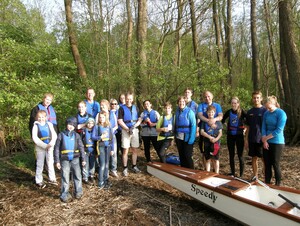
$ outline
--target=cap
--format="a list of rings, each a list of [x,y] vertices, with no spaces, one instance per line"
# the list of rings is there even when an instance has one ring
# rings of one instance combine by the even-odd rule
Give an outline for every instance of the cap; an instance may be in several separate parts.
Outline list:
[[[89,122],[93,122],[95,125],[95,119],[93,117],[89,117],[86,122],[87,125]]]
[[[71,125],[75,127],[76,129],[77,123],[77,119],[74,117],[69,117],[68,119],[67,117],[66,124],[67,125]]]

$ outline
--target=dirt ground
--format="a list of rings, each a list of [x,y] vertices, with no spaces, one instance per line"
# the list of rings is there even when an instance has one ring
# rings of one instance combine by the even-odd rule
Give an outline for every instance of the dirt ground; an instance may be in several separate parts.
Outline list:
[[[149,226],[166,225],[205,225],[232,226],[240,224],[229,218],[203,205],[195,199],[191,198],[154,177],[146,172],[146,165],[142,149],[139,155],[139,164],[143,173],[137,174],[130,173],[128,177],[111,178],[113,185],[109,191],[98,190],[96,186],[84,185],[84,196],[79,200],[74,200],[69,203],[62,203],[59,199],[59,193],[60,187],[48,185],[43,190],[39,189],[34,185],[33,181],[34,171],[17,168],[9,163],[9,158],[2,158],[0,164],[4,166],[0,168],[0,175],[5,175],[0,177],[0,225],[113,225],[145,225]],[[283,186],[293,187],[300,190],[300,172],[298,164],[300,163],[299,148],[294,148],[286,147],[282,159]],[[229,173],[229,167],[227,149],[223,148],[221,151],[220,166],[220,173],[225,174]],[[244,179],[249,179],[251,174],[251,166],[250,159],[246,158],[245,174]],[[196,148],[194,157],[197,169],[201,169],[200,156]],[[262,164],[260,161],[260,179],[263,179],[261,166]],[[152,152],[153,160],[157,159],[153,150]],[[59,171],[57,175],[59,178]]]

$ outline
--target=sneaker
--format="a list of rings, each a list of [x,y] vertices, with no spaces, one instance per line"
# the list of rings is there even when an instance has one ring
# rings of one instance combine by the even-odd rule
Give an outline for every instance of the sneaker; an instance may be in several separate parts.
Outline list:
[[[123,176],[126,177],[128,176],[128,168],[125,168],[123,171]]]
[[[65,203],[67,203],[71,201],[72,199],[72,197],[69,193],[65,199],[64,199],[60,197],[60,200]]]
[[[104,188],[105,184],[104,183],[99,186],[98,187],[99,190],[102,190]]]
[[[117,171],[110,171],[110,175],[117,178],[120,176],[117,174]]]
[[[89,184],[89,183],[88,179],[84,179],[83,182],[85,184]]]
[[[56,181],[52,180],[51,179],[48,183],[52,185],[58,186],[58,183]]]
[[[133,172],[136,173],[140,173],[141,172],[138,168],[137,166],[136,166],[132,168]]]
[[[111,182],[109,182],[108,179],[105,183],[104,188],[106,190],[110,189],[111,185],[112,186]]]
[[[35,184],[37,185],[39,189],[42,189],[46,187],[46,183],[45,185],[43,182]]]
[[[75,197],[77,199],[81,199],[82,195],[83,194],[76,194]]]

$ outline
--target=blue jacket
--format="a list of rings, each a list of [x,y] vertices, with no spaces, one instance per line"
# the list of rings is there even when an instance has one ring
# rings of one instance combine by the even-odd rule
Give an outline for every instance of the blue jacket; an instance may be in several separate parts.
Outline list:
[[[274,112],[266,111],[263,116],[262,127],[262,136],[266,136],[272,133],[273,137],[267,141],[268,143],[279,144],[284,144],[285,142],[284,135],[283,131],[287,120],[287,115],[282,109],[278,108],[273,111]]]
[[[194,112],[188,107],[186,107],[181,111],[178,107],[175,114],[175,131],[176,135],[178,132],[184,131],[184,141],[187,142],[189,143],[187,144],[193,144],[195,140],[196,136],[196,120]],[[188,128],[186,129],[187,124],[188,122]],[[185,128],[180,129],[181,126]]]

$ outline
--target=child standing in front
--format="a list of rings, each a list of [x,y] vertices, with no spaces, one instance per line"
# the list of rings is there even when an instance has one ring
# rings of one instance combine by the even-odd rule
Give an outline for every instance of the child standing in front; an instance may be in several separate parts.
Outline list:
[[[36,116],[36,120],[34,123],[32,130],[32,138],[35,144],[36,166],[35,184],[40,188],[43,188],[47,185],[43,181],[43,175],[42,175],[44,167],[45,158],[46,158],[47,164],[48,169],[49,183],[57,185],[55,173],[54,169],[53,150],[57,137],[57,135],[55,131],[52,123],[46,121],[47,113],[43,110],[39,110]]]
[[[93,184],[95,179],[93,178],[95,178],[94,173],[95,175],[95,162],[96,158],[95,153],[96,149],[95,148],[95,141],[92,140],[92,134],[93,128],[95,124],[95,121],[93,117],[89,117],[86,122],[86,126],[82,131],[80,134],[85,148],[86,158],[85,160],[86,164],[82,171],[83,175],[83,182],[87,184],[90,182]]]
[[[74,195],[76,199],[80,199],[83,193],[82,184],[82,179],[80,163],[80,158],[82,161],[82,166],[84,167],[86,163],[85,160],[85,156],[84,147],[80,135],[74,131],[77,125],[77,121],[75,117],[71,117],[66,120],[66,129],[58,135],[54,150],[55,150],[55,162],[56,166],[61,172],[61,193],[60,197],[61,201],[66,202],[70,201],[72,197],[69,192],[70,178],[70,172],[72,171],[73,178],[74,184]]]
[[[215,173],[219,173],[219,155],[220,143],[220,139],[222,135],[222,125],[220,121],[216,121],[213,125],[210,125],[206,122],[202,123],[201,128],[201,134],[204,138],[204,153],[206,161],[206,167],[205,165],[207,171],[210,171],[211,163],[212,160],[213,162],[213,166]],[[216,108],[212,105],[208,106],[207,111],[208,119],[213,119],[216,112]]]
[[[109,163],[110,155],[114,154],[112,147],[113,132],[111,126],[110,128],[109,118],[102,112],[101,111],[98,115],[98,125],[94,126],[93,130],[92,139],[97,142],[97,152],[99,165],[98,182],[98,186],[100,190],[104,188],[108,190],[111,186],[111,184],[108,179],[109,177]]]
[[[156,131],[159,132],[157,139],[158,141],[158,155],[161,162],[166,163],[166,153],[167,149],[171,146],[172,142],[174,139],[173,124],[174,126],[174,117],[172,113],[172,105],[170,102],[166,102],[164,106],[164,114],[159,120],[156,125]]]

